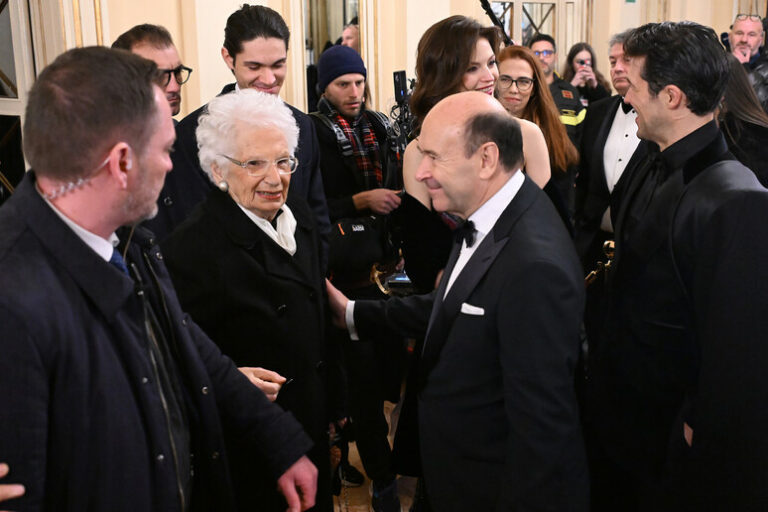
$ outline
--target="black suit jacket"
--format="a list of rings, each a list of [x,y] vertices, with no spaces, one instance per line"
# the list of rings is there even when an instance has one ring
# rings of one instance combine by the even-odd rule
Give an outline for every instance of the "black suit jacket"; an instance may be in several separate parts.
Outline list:
[[[584,292],[579,265],[573,246],[548,197],[526,177],[522,187],[477,249],[442,301],[446,282],[458,256],[459,246],[455,245],[439,288],[433,294],[379,302],[357,301],[354,320],[362,338],[387,326],[404,335],[425,338],[418,388],[418,419],[422,464],[428,497],[434,511],[496,510],[588,510],[588,482],[573,384]],[[465,304],[480,308],[473,315]]]
[[[330,503],[327,430],[330,417],[326,405],[328,356],[335,357],[335,352],[326,350],[326,319],[324,274],[321,270],[317,249],[319,236],[313,214],[303,201],[289,199],[288,204],[297,221],[296,233],[297,252],[292,256],[282,249],[245,215],[229,195],[214,189],[205,201],[162,244],[165,259],[182,305],[218,346],[239,366],[258,366],[275,371],[292,381],[281,389],[276,402],[295,416],[316,444],[309,456],[320,470],[319,510],[327,510]],[[243,457],[233,449],[233,477],[241,506],[257,498],[262,505],[276,496],[273,483],[261,476],[253,460]]]
[[[611,129],[615,114],[621,103],[621,96],[617,95],[594,102],[588,107],[586,116],[582,126],[582,137],[580,151],[581,160],[580,171],[576,181],[576,206],[574,243],[585,270],[593,270],[596,261],[605,259],[602,250],[602,244],[605,240],[600,228],[601,220],[606,208],[613,205],[612,215],[618,210],[619,205],[617,201],[632,169],[641,161],[646,152],[646,146],[642,142],[632,156],[614,189],[613,195],[608,189],[605,174],[603,154],[607,138]]]
[[[26,485],[26,496],[6,503],[12,510],[101,510],[120,511],[181,509],[163,399],[153,375],[141,294],[162,300],[163,309],[157,308],[158,322],[167,327],[169,351],[181,376],[177,391],[186,406],[194,465],[192,510],[234,510],[223,432],[223,427],[263,454],[262,463],[272,473],[269,485],[311,447],[311,443],[295,420],[267,400],[182,310],[167,273],[162,255],[147,231],[140,228],[131,236],[121,236],[121,243],[128,245],[126,261],[141,279],[133,280],[99,257],[46,205],[35,186],[35,173],[29,171],[11,199],[0,210],[0,263],[5,271],[0,276],[0,450],[3,460],[11,464],[13,481]]]
[[[592,398],[596,436],[608,456],[636,478],[636,482],[672,483],[670,500],[683,495],[686,507],[695,510],[765,510],[768,499],[768,441],[764,434],[768,425],[765,398],[768,394],[768,352],[765,341],[768,324],[763,297],[768,296],[768,229],[764,220],[768,207],[768,193],[749,170],[734,159],[717,127],[712,122],[664,150],[685,155],[685,160],[666,170],[671,174],[657,186],[649,202],[639,194],[652,166],[642,165],[627,184],[627,195],[649,205],[639,212],[628,199],[619,212],[616,225],[617,251],[609,282],[611,310],[607,341],[593,359]],[[693,427],[693,445],[689,448],[682,443],[683,420]]]
[[[172,154],[173,170],[166,177],[165,183],[158,199],[158,213],[156,217],[145,222],[146,226],[156,234],[159,240],[163,239],[188,216],[194,207],[205,199],[209,191],[215,188],[200,166],[196,134],[199,118],[208,106],[204,105],[187,116],[176,125],[176,140]],[[299,162],[298,168],[291,177],[290,196],[304,199],[310,206],[315,214],[323,244],[330,228],[328,213],[319,166],[319,149],[313,124],[307,115],[288,104],[299,128],[299,138],[296,156]],[[234,84],[227,84],[219,94],[225,94],[235,90]],[[321,262],[325,263],[325,245],[321,254]]]

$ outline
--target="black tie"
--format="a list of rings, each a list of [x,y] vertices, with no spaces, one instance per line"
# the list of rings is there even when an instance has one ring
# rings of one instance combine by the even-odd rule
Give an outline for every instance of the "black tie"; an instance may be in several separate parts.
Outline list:
[[[128,276],[130,276],[127,266],[125,261],[121,255],[117,250],[118,249],[113,249],[113,252],[109,262],[111,264],[117,268],[122,272]]]
[[[626,103],[622,97],[621,103],[621,107],[624,113],[624,114],[628,114],[633,108],[631,104]]]
[[[457,242],[465,241],[468,248],[472,247],[475,241],[476,230],[473,222],[468,220],[456,229],[455,234]]]

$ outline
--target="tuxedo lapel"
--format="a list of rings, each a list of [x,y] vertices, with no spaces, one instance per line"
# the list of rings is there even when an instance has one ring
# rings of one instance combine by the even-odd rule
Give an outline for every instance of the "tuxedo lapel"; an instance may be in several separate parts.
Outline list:
[[[459,255],[461,244],[455,244],[436,295],[425,340],[420,368],[422,375],[422,383],[435,364],[443,347],[447,340],[461,306],[478,286],[508,241],[510,232],[521,215],[526,211],[541,192],[535,184],[526,177],[521,188],[499,218],[489,234],[485,237],[453,283],[447,295],[445,295],[445,288]]]

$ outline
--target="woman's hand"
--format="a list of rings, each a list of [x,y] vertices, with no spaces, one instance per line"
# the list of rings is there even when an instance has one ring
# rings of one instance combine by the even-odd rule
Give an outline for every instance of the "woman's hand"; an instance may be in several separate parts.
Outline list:
[[[239,370],[257,387],[262,390],[270,401],[275,401],[282,386],[286,383],[287,379],[276,372],[258,367],[240,367]]]

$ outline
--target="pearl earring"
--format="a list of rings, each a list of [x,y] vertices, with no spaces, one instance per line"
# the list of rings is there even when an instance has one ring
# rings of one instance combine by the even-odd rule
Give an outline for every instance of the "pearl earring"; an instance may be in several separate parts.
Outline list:
[[[228,184],[226,181],[222,180],[217,185],[219,189],[223,192],[228,192],[229,186],[228,188]]]

